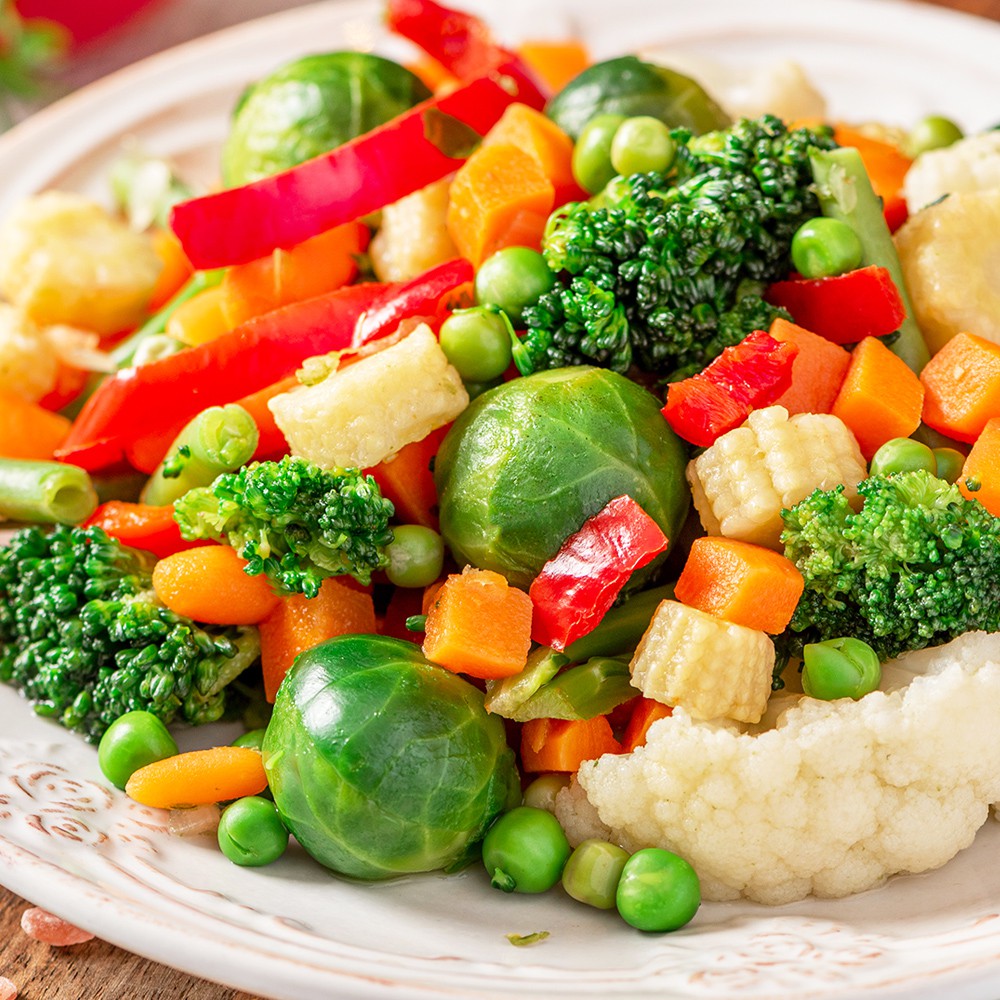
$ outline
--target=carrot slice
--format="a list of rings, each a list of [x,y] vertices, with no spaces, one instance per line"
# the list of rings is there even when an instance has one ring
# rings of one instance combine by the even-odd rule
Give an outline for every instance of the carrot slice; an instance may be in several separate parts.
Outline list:
[[[394,455],[367,471],[375,478],[383,495],[393,503],[399,523],[420,525],[438,530],[438,496],[431,469],[433,460],[451,423],[433,431],[421,440],[406,445]]]
[[[672,708],[664,703],[642,696],[637,701],[628,720],[622,739],[622,751],[628,753],[645,744],[647,740],[649,730],[654,722],[671,716]]]
[[[0,456],[19,459],[52,460],[56,449],[60,447],[69,433],[71,422],[66,418],[27,400],[6,391],[0,391]]]
[[[575,180],[572,170],[573,140],[543,113],[523,104],[517,103],[509,106],[496,124],[485,136],[482,145],[509,144],[517,147],[533,157],[555,189],[555,205],[561,205],[568,201],[586,199],[587,195]]]
[[[174,808],[215,803],[258,794],[267,788],[267,780],[260,753],[249,747],[221,746],[208,749],[186,752],[147,765],[134,772],[127,782],[125,790],[129,797],[143,805],[156,808]]]
[[[783,631],[788,624],[804,589],[803,577],[793,563],[782,554],[760,545],[721,536],[706,536],[694,540],[675,588],[675,597],[684,604],[728,621],[774,635]]]
[[[193,274],[193,269],[179,241],[170,229],[156,229],[151,234],[152,246],[161,263],[161,269],[152,293],[149,307],[151,312],[156,312],[173,297]]]
[[[154,567],[152,577],[153,588],[158,598],[174,612],[200,622],[227,625],[256,624],[268,616],[280,601],[265,576],[249,576],[243,571],[246,564],[230,546],[211,544],[176,552],[158,561]]]
[[[539,248],[547,219],[554,205],[556,189],[534,156],[510,143],[498,142],[478,149],[457,172],[451,185],[447,222],[449,232],[461,255],[477,266],[490,255],[505,246],[522,245]]]
[[[275,609],[260,622],[261,659],[266,700],[273,703],[278,687],[299,654],[335,636],[376,632],[376,622],[373,600],[368,592],[350,587],[332,578],[325,579],[316,598],[309,599],[299,593],[282,598]]]
[[[923,420],[929,426],[945,435],[964,442],[976,441],[991,418],[1000,414],[1000,345],[963,331],[951,339],[935,354],[921,372],[920,378],[925,390]]]
[[[499,678],[514,675],[524,669],[531,643],[532,602],[527,593],[511,586],[501,574],[467,566],[462,573],[447,576],[428,612],[423,650],[429,660],[454,672],[481,678]]]
[[[518,53],[527,64],[541,79],[551,93],[556,93],[591,64],[591,58],[587,48],[580,40],[569,39],[565,40],[527,40],[518,47]]]
[[[523,724],[521,736],[521,757],[522,767],[525,772],[576,772],[584,761],[594,759],[606,753],[622,753],[622,745],[615,739],[610,723],[605,715],[586,720],[533,719]]]
[[[850,364],[850,353],[842,347],[815,333],[779,317],[774,320],[769,330],[771,337],[778,342],[788,342],[796,344],[799,350],[792,363],[791,386],[773,402],[777,405],[781,405],[792,415],[800,413],[830,413]]]
[[[368,245],[369,229],[360,222],[348,222],[318,235],[286,250],[278,248],[267,257],[228,268],[220,288],[224,311],[231,328],[278,308],[332,291],[350,282],[358,272],[358,256]]]
[[[977,500],[994,516],[1000,517],[1000,417],[994,417],[987,421],[983,429],[966,458],[958,485],[963,494],[968,498]]]
[[[870,460],[881,445],[893,438],[910,436],[920,424],[924,395],[924,386],[912,369],[877,338],[867,337],[853,349],[848,370],[831,412],[842,420],[854,434],[866,460]]]

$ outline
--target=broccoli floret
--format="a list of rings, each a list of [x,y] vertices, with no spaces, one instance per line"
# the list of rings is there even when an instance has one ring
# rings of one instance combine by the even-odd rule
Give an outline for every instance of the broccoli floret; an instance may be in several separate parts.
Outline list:
[[[355,469],[325,470],[303,458],[290,456],[278,461],[254,462],[235,473],[220,475],[210,486],[192,489],[175,503],[175,519],[186,539],[213,539],[226,542],[248,563],[244,570],[250,575],[265,574],[278,591],[285,593],[302,593],[313,599],[326,577],[348,574],[367,585],[373,572],[388,565],[385,548],[394,536],[388,522],[395,510],[391,502],[382,496],[374,478]]]
[[[864,479],[857,488],[864,504],[856,514],[842,488],[815,492],[783,514],[785,552],[803,574],[806,586],[785,637],[795,652],[805,643],[850,635],[870,643],[882,658],[946,642],[970,630],[1000,631],[1000,521],[977,502],[966,499],[957,487],[920,470]]]
[[[56,527],[50,534],[38,528],[23,528],[0,552],[0,679],[20,689],[39,714],[51,718],[95,743],[115,719],[134,708],[153,712],[166,723],[178,719],[195,725],[216,721],[226,708],[226,686],[259,657],[259,637],[256,629],[199,625],[163,607],[151,589],[150,557],[109,537],[101,528]]]
[[[778,118],[767,116],[739,121],[729,129],[694,137],[684,128],[671,131],[679,152],[669,175],[650,173],[625,177],[605,198],[608,204],[574,203],[552,217],[542,250],[551,269],[560,275],[560,282],[525,311],[527,330],[518,364],[522,372],[575,364],[595,364],[626,373],[633,364],[644,371],[678,377],[697,371],[754,329],[767,329],[775,316],[786,314],[761,299],[765,284],[788,275],[791,237],[802,222],[821,213],[812,185],[809,149],[835,146],[825,131],[789,130]]]

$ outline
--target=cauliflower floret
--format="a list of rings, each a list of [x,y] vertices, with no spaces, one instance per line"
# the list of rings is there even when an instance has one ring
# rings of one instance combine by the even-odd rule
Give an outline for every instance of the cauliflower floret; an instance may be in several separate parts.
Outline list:
[[[1000,190],[1000,186],[990,190],[953,194],[937,204],[929,205],[909,218],[894,236],[905,280],[913,302],[916,319],[932,352],[936,352],[957,333],[967,332],[1000,344]]]
[[[579,786],[613,838],[629,850],[654,845],[674,850],[698,870],[705,899],[725,900],[743,897],[770,905],[791,902],[807,896],[838,897],[873,888],[895,873],[916,873],[940,867],[971,842],[1000,794],[1000,636],[973,632],[945,646],[905,655],[892,666],[912,674],[911,683],[890,692],[877,691],[856,702],[848,699],[826,702],[803,697],[779,715],[774,729],[754,734],[733,724],[695,722],[682,708],[652,726],[645,746],[627,755],[607,755],[580,767]],[[572,828],[574,839],[586,830],[588,815],[571,787],[556,798],[556,814]]]
[[[373,268],[379,280],[389,282],[407,281],[432,267],[458,256],[458,252],[446,227],[450,180],[443,179],[411,194],[383,209],[380,227],[368,248]]]
[[[41,329],[8,304],[0,303],[0,390],[10,393],[30,402],[36,402],[48,394],[55,386],[59,364],[55,350],[44,336]]]
[[[919,156],[907,172],[904,182],[904,195],[911,214],[949,194],[986,190],[1000,187],[1000,131],[992,130],[962,139],[946,147],[927,151]]]
[[[51,190],[28,199],[16,207],[0,229],[0,292],[39,325],[65,324],[109,335],[133,326],[142,319],[162,265],[147,237],[135,232],[96,203],[80,195]]]

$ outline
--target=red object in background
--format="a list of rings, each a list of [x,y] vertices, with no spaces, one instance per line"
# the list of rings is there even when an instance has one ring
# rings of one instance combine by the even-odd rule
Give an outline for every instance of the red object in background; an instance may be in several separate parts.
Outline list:
[[[164,0],[17,0],[16,7],[21,16],[26,19],[43,18],[58,22],[68,29],[75,45],[81,45],[93,40],[122,24],[144,9],[164,2]]]

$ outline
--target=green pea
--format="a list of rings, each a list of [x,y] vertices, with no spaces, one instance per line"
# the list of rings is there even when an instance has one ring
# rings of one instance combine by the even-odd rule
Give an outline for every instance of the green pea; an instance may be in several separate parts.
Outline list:
[[[861,263],[863,250],[860,238],[851,226],[836,218],[816,217],[802,224],[793,236],[791,243],[791,258],[796,269],[804,278],[817,278],[842,274],[857,268]]]
[[[913,439],[900,437],[889,440],[880,446],[871,459],[869,473],[873,476],[884,476],[908,471],[923,470],[937,475],[937,464],[934,452],[926,445]]]
[[[847,698],[857,700],[878,688],[881,678],[881,666],[878,656],[870,645],[856,638],[844,637],[805,645],[803,651],[802,687],[807,696],[824,700]]]
[[[659,119],[649,116],[636,116],[625,120],[615,132],[610,149],[610,162],[617,174],[626,176],[631,174],[653,172],[665,173],[670,169],[676,155],[676,145],[666,124]]]
[[[260,750],[261,748],[266,728],[258,728],[249,731],[243,734],[233,741],[232,746],[245,747],[253,749]]]
[[[444,545],[441,535],[433,529],[420,525],[401,525],[393,528],[393,541],[385,548],[389,562],[385,572],[389,581],[397,586],[414,588],[426,586],[438,579],[443,569]]]
[[[596,839],[588,839],[579,844],[568,860],[562,874],[562,885],[567,894],[579,901],[599,909],[611,909],[615,907],[617,890],[621,875],[629,858],[628,852],[614,844]]]
[[[523,805],[544,809],[550,812],[554,812],[555,806],[555,800],[558,793],[569,785],[570,779],[569,775],[561,773],[542,774],[533,780],[525,789],[523,795]]]
[[[247,867],[257,867],[272,863],[284,853],[287,847],[289,835],[273,802],[260,796],[249,796],[234,801],[223,811],[218,828],[218,842],[223,854],[235,864]]]
[[[690,921],[698,909],[701,899],[699,879],[691,865],[681,857],[661,848],[648,848],[637,851],[626,861],[616,890],[616,902],[619,913],[626,922],[639,930],[661,932],[678,929]]]
[[[590,120],[581,132],[574,146],[571,164],[572,172],[578,184],[590,194],[597,194],[615,176],[616,171],[611,162],[611,149],[617,129],[627,120],[623,114],[599,114]]]
[[[481,307],[455,311],[442,324],[439,335],[439,343],[448,360],[466,383],[486,383],[500,377],[510,365],[512,354],[512,344],[510,332],[500,312]]]
[[[932,449],[935,460],[935,472],[936,476],[950,483],[956,483],[962,474],[966,456],[956,449],[948,447],[940,447]]]
[[[98,760],[101,771],[108,780],[119,789],[124,789],[131,775],[144,766],[178,754],[178,746],[160,718],[150,712],[135,710],[123,714],[110,725],[101,738],[98,749]]]
[[[498,251],[484,261],[475,275],[474,288],[476,301],[480,306],[494,307],[503,311],[515,326],[522,322],[524,308],[536,302],[541,295],[552,289],[555,283],[555,277],[541,253],[530,248],[511,246]]]
[[[911,157],[916,157],[926,151],[948,147],[963,138],[963,131],[955,122],[943,116],[937,115],[929,115],[916,124],[907,137],[907,151]]]
[[[506,892],[539,893],[547,891],[559,881],[571,851],[567,838],[557,819],[546,810],[523,806],[519,806],[500,816],[490,828],[483,842],[482,859],[494,887]]]

